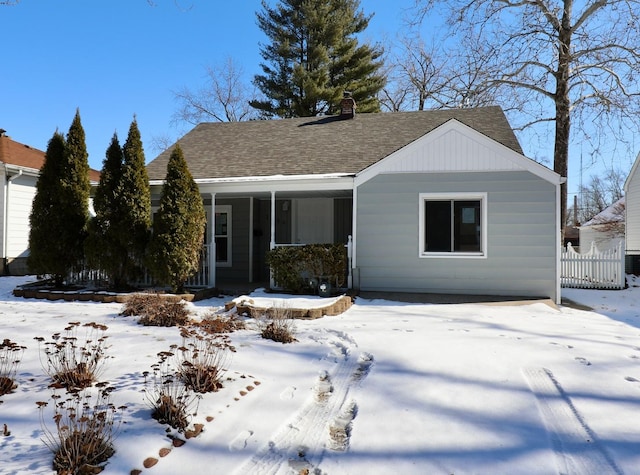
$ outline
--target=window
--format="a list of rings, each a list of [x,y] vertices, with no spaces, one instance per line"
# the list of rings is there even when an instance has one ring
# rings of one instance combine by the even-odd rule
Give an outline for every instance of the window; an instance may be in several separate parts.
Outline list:
[[[230,205],[221,205],[215,207],[215,228],[216,264],[221,267],[227,267],[231,266],[232,247],[231,230],[232,217]]]
[[[458,257],[463,256],[484,257],[486,253],[486,194],[420,194],[420,255],[425,257],[434,256],[440,257],[445,256]]]

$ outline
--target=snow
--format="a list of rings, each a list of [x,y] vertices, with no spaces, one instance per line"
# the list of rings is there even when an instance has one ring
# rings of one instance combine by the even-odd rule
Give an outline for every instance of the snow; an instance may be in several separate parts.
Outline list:
[[[624,196],[606,208],[591,219],[580,226],[580,227],[584,227],[614,223],[620,222],[624,222],[625,218],[625,212],[626,200]]]
[[[181,342],[178,329],[139,326],[134,317],[120,317],[121,304],[32,300],[12,297],[11,289],[30,278],[0,277],[0,335],[27,347],[18,370],[16,391],[0,398],[0,468],[0,474],[51,474],[51,454],[41,441],[43,433],[36,402],[50,399],[49,379],[44,373],[35,336],[47,338],[73,321],[107,324],[109,358],[101,379],[112,383],[114,404],[127,406],[115,444],[116,449],[103,474],[128,474],[135,469],[154,474],[211,473],[242,474],[328,473],[333,474],[607,474],[640,474],[640,288],[631,275],[629,289],[618,291],[563,289],[563,298],[594,308],[590,311],[538,302],[522,305],[453,304],[433,305],[358,298],[349,310],[338,316],[296,321],[296,343],[284,345],[260,338],[255,322],[247,318],[247,329],[230,334],[236,351],[228,361],[227,379],[220,391],[203,396],[192,422],[205,425],[201,434],[174,448],[164,426],[152,419],[143,394],[144,373],[157,361],[157,353]],[[323,299],[297,299],[258,292],[238,299],[252,299],[255,306],[317,306]],[[196,319],[211,311],[221,311],[231,297],[188,303]],[[147,471],[142,464],[150,456],[158,463]],[[2,424],[6,424],[10,435],[1,435]],[[161,449],[172,449],[165,457],[158,456]]]

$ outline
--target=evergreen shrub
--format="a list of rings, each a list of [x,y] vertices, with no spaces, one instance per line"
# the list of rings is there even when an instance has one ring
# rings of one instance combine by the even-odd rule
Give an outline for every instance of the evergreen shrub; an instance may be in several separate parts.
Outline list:
[[[310,244],[310,245],[286,247],[278,247],[267,252],[267,263],[271,268],[276,285],[287,291],[295,293],[315,293],[317,283],[324,280],[336,288],[344,287],[347,262],[347,256],[346,249],[343,244]]]

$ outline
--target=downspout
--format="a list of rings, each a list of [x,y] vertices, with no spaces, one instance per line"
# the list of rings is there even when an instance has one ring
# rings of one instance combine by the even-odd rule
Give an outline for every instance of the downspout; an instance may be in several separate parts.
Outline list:
[[[276,245],[276,221],[275,217],[276,211],[276,191],[271,191],[271,205],[270,228],[270,250],[275,249]],[[275,283],[271,269],[269,270],[270,276],[270,287],[273,288],[275,287]]]
[[[352,199],[352,246],[351,244],[352,257],[350,273],[352,277],[351,288],[355,288],[359,289],[360,285],[360,280],[359,273],[354,272],[357,267],[357,200],[358,192],[357,194],[358,187],[354,184]]]
[[[254,198],[252,195],[249,199],[249,237],[248,235],[249,243],[249,282],[253,284],[253,271],[254,249]]]
[[[5,191],[4,209],[3,224],[3,249],[4,273],[8,275],[8,220],[9,204],[9,200],[10,192],[9,194],[10,183],[21,176],[22,176],[23,172],[20,168],[16,174],[8,177],[7,179]]]
[[[208,264],[209,268],[209,280],[208,284],[210,288],[216,288],[216,254],[215,231],[215,193],[210,193],[211,201],[211,212],[209,222],[208,224],[209,228],[210,241],[209,256],[209,260]]]
[[[564,245],[562,239],[564,234],[562,229],[561,208],[561,190],[562,184],[566,183],[566,178],[561,177],[560,181],[556,186],[556,288],[555,303],[560,306],[561,302],[561,256],[563,245]]]

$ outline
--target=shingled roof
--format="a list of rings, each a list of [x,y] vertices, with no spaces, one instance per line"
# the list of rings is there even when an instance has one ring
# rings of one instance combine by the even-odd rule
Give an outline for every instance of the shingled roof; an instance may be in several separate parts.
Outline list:
[[[337,173],[356,174],[407,145],[451,119],[455,119],[521,154],[522,150],[501,108],[497,107],[484,108],[385,113],[358,114],[354,119],[343,119],[338,116],[312,117],[276,120],[220,123],[201,123],[178,141],[194,179],[291,175],[333,174]],[[147,165],[150,180],[164,180],[172,146]]]
[[[0,137],[0,162],[7,164],[38,170],[42,167],[45,157],[45,152],[15,141],[9,137],[4,135]]]
[[[42,151],[13,140],[9,136],[3,135],[0,138],[0,162],[4,164],[12,165],[20,167],[28,168],[39,171],[44,163],[46,154]],[[97,183],[100,179],[100,172],[93,169],[89,169],[89,180]]]

